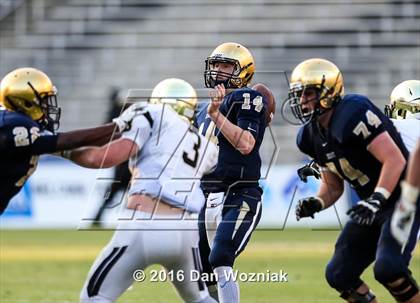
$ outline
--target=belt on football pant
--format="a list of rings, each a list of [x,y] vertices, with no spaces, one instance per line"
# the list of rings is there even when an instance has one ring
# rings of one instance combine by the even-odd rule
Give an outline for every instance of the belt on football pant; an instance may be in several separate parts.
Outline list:
[[[186,215],[191,214],[184,209],[179,208],[169,204],[163,200],[152,197],[146,194],[135,194],[128,197],[128,202],[126,208],[135,210],[156,215],[171,216],[179,216],[185,213]]]

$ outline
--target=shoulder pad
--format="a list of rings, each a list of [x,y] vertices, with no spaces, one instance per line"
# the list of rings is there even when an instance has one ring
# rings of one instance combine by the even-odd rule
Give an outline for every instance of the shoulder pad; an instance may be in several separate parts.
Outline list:
[[[351,131],[353,126],[363,120],[367,110],[371,109],[371,104],[368,98],[362,95],[356,94],[350,94],[345,96],[339,103],[333,115],[333,120],[330,126],[332,134],[338,141],[342,143],[345,136],[347,136],[346,132]]]
[[[40,127],[38,123],[27,116],[21,113],[9,111],[5,111],[3,119],[3,126],[13,126],[36,127]]]

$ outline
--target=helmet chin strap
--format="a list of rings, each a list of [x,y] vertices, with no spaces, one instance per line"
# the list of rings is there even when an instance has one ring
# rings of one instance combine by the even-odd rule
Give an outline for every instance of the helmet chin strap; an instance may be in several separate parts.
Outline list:
[[[324,114],[328,112],[328,111],[332,109],[332,107],[328,108],[322,108],[321,110],[320,106],[318,109],[317,107],[317,113],[318,115],[316,116],[320,117]]]
[[[29,81],[27,83],[33,91],[38,101],[40,102],[41,98],[40,94],[39,93]]]
[[[333,109],[338,102],[334,101],[332,104],[332,106],[328,108],[322,107],[319,103],[319,108],[318,106],[315,110],[316,115],[314,115],[315,119],[317,119],[318,124],[319,122],[319,118],[320,118],[325,114],[328,112]]]
[[[316,107],[311,113],[311,118],[304,124],[317,120],[325,113],[330,109],[325,109],[325,107],[322,111],[320,107]]]

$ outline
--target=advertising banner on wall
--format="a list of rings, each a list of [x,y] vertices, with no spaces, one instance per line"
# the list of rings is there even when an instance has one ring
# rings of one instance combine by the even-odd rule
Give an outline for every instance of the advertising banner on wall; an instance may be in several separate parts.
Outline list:
[[[0,227],[5,228],[86,228],[91,224],[95,214],[108,193],[109,186],[115,182],[112,178],[113,169],[86,169],[60,159],[54,160],[48,158],[40,162],[37,170],[18,195],[14,197],[6,211],[0,218]],[[307,183],[301,182],[295,172],[300,165],[285,165],[266,168],[261,184],[264,189],[262,217],[258,228],[266,228],[283,229],[291,227],[318,228],[340,228],[346,219],[345,213],[348,203],[347,194],[343,196],[333,207],[315,215],[315,219],[307,218],[297,222],[295,216],[295,210],[296,202],[303,197],[315,195],[319,186],[319,181],[313,178],[309,178]],[[113,200],[104,218],[105,223],[110,222],[117,213],[123,197],[123,192]]]
[[[106,169],[96,170],[83,168],[61,159],[47,158],[39,162],[38,167],[34,174],[30,177],[18,195],[13,198],[5,212],[0,218],[0,227],[5,228],[74,228],[79,226],[81,218],[90,216],[85,214],[93,214],[99,206],[103,197],[106,193],[107,185],[112,181],[108,179],[112,176],[112,169]]]
[[[319,213],[315,214],[315,219],[309,218],[302,219],[298,222],[295,215],[295,209],[297,201],[302,198],[316,195],[321,182],[313,177],[309,178],[307,183],[302,182],[299,178],[296,172],[301,165],[283,165],[271,167],[261,182],[264,190],[263,199],[263,212],[259,227],[266,228],[284,229],[289,227],[316,228],[341,229],[347,218],[346,212],[348,208],[348,196],[346,192],[333,206]]]

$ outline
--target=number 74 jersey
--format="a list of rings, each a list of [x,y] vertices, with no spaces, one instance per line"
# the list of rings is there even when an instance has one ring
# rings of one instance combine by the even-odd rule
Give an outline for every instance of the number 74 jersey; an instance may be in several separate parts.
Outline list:
[[[297,144],[300,150],[315,160],[321,166],[336,174],[341,178],[348,181],[363,200],[372,194],[380,176],[382,165],[367,149],[369,145],[376,137],[384,132],[388,132],[407,160],[408,152],[398,132],[391,121],[368,99],[362,95],[348,94],[334,107],[334,111],[327,130],[322,130],[317,122],[313,121],[300,129],[297,137]],[[398,196],[399,188],[397,187],[390,199],[394,199]]]
[[[129,139],[137,144],[139,151],[134,157],[130,158],[130,169],[133,175],[129,190],[129,195],[143,193],[162,200],[174,206],[198,213],[204,204],[204,196],[200,187],[200,180],[204,174],[212,170],[217,162],[218,150],[217,146],[193,129],[188,121],[180,116],[168,104],[148,104],[145,112],[133,119],[131,129],[123,134],[123,138]]]

